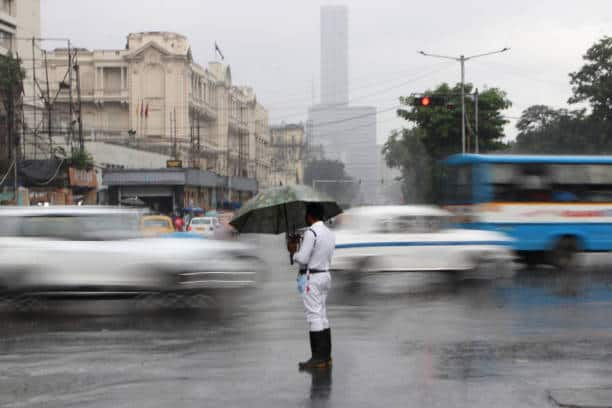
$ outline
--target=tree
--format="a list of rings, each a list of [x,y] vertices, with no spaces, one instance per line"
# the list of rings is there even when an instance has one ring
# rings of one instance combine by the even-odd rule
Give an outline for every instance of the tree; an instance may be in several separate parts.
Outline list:
[[[315,185],[316,189],[328,194],[337,201],[342,204],[349,204],[354,198],[358,190],[357,183],[346,173],[344,164],[340,161],[324,159],[315,159],[307,162],[304,171],[304,184],[309,185]]]
[[[398,109],[397,114],[408,121],[413,127],[394,132],[385,145],[383,151],[388,166],[399,168],[402,174],[402,190],[405,200],[411,202],[427,202],[436,201],[439,196],[438,188],[442,170],[438,162],[451,154],[461,152],[461,110],[453,107],[461,106],[460,83],[451,88],[448,84],[442,84],[433,90],[427,90],[423,94],[444,97],[448,103],[441,106],[414,106],[412,97],[401,97],[399,102],[407,108]],[[505,92],[497,88],[490,88],[479,94],[479,151],[483,152],[500,151],[508,147],[503,141],[504,134],[503,130],[507,120],[502,116],[501,111],[511,106]],[[466,103],[466,115],[469,123],[473,123],[474,115],[473,103],[468,99]],[[468,128],[468,149],[473,151],[473,125]],[[473,93],[473,85],[466,84],[466,94]]]
[[[591,105],[594,117],[599,119],[608,121],[612,119],[612,37],[604,37],[588,49],[583,58],[586,62],[579,71],[575,72],[569,74],[572,87],[573,96],[569,98],[568,102],[572,104],[583,102],[587,102]]]
[[[412,97],[400,97],[401,104],[409,107],[409,109],[398,109],[398,115],[410,122],[423,131],[422,141],[430,157],[436,160],[440,160],[451,154],[461,152],[461,110],[456,108],[450,109],[446,106],[430,106],[424,107],[412,105]],[[490,88],[479,94],[479,150],[483,152],[500,150],[506,147],[502,140],[504,135],[503,128],[507,121],[502,115],[501,111],[511,106],[511,102],[507,99],[505,92],[496,88]],[[452,88],[447,84],[442,84],[433,90],[427,90],[423,94],[446,96],[449,105],[457,107],[461,105],[460,93],[461,88],[459,83]],[[466,115],[469,123],[473,123],[474,113],[473,102],[466,100]],[[472,84],[466,84],[466,94],[474,92]],[[473,146],[473,137],[469,137],[469,146]]]
[[[388,166],[394,168],[399,168],[401,172],[401,182],[402,196],[404,199],[414,203],[421,203],[428,202],[434,193],[432,190],[432,161],[422,141],[422,132],[417,129],[402,129],[393,131],[387,142],[382,149]]]
[[[585,154],[599,154],[612,152],[612,145],[607,137],[606,124],[602,121],[586,113],[584,109],[571,111],[564,109],[556,109],[543,105],[534,105],[524,110],[517,124],[518,134],[511,151],[518,153],[561,154],[576,154],[577,152]]]
[[[18,122],[17,117],[17,108],[22,97],[22,82],[25,77],[25,72],[21,65],[21,61],[11,56],[0,55],[0,118],[4,113],[5,119],[5,125],[6,132],[1,141],[2,146],[8,150],[2,152],[1,158],[10,161],[14,160],[13,148],[17,148],[19,142],[17,134],[16,126]]]

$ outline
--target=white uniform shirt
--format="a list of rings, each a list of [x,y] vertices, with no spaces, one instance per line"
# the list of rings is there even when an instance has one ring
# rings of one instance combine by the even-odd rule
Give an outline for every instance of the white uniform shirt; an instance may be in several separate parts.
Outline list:
[[[316,233],[316,237],[308,228],[304,233],[303,239],[299,250],[293,256],[293,260],[301,265],[311,269],[323,271],[329,271],[333,254],[335,247],[335,237],[333,232],[329,230],[323,222],[318,221],[310,227]]]

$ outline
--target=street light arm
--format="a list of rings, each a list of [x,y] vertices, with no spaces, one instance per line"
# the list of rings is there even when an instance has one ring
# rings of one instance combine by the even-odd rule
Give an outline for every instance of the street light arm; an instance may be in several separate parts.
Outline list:
[[[460,58],[449,56],[433,54],[427,53],[421,50],[422,51],[418,51],[418,53],[424,56],[431,57],[439,58],[443,59],[447,59],[457,61],[461,60],[460,59]]]
[[[502,53],[510,50],[511,49],[507,47],[503,48],[503,49],[485,53],[473,55],[465,58],[466,61],[472,59],[481,57],[486,56]]]

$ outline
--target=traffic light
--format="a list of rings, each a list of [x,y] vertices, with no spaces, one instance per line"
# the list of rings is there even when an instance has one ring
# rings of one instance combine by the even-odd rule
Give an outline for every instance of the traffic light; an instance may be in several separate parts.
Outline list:
[[[413,106],[425,108],[430,107],[439,107],[446,106],[446,99],[444,96],[434,95],[422,95],[418,96],[413,96]]]

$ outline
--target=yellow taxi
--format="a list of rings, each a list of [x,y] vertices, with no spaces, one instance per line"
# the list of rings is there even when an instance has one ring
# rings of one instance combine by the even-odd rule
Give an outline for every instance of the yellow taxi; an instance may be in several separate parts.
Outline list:
[[[160,215],[146,215],[141,218],[140,225],[140,229],[145,236],[152,237],[172,233],[175,231],[171,217]]]

